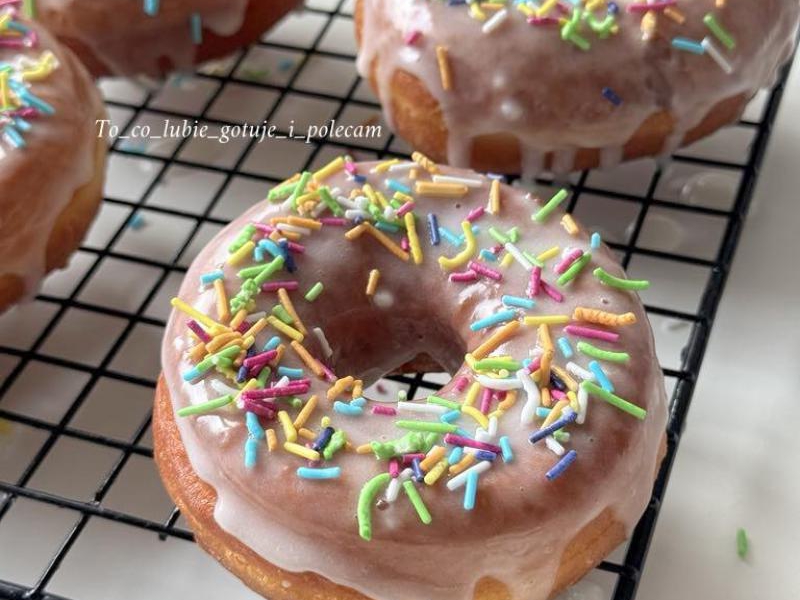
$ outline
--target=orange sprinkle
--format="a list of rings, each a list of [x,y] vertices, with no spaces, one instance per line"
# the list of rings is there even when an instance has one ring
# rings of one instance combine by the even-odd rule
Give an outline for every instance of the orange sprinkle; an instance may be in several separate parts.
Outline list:
[[[295,419],[293,423],[298,430],[304,427],[317,405],[318,399],[317,395],[312,395],[305,404]]]
[[[245,309],[241,309],[234,315],[230,323],[231,329],[236,330],[244,321],[247,315],[247,311]]]
[[[290,345],[295,352],[301,359],[312,371],[317,377],[324,377],[325,373],[319,363],[307,350],[302,344],[297,341],[293,340]]]
[[[549,408],[552,404],[552,400],[549,388],[545,387],[541,389],[541,402],[543,406]]]
[[[520,321],[511,321],[497,330],[471,353],[475,359],[479,360],[485,357],[514,335],[520,326]]]
[[[575,307],[572,318],[574,320],[603,325],[612,327],[626,325],[635,324],[637,321],[636,315],[631,312],[621,314],[617,314],[603,311],[602,310],[583,307]]]
[[[546,349],[544,353],[541,358],[540,368],[541,372],[541,376],[540,381],[546,385],[550,380],[550,373],[552,362],[554,355],[553,349]]]
[[[231,317],[227,295],[225,289],[223,279],[216,279],[213,284],[216,294],[216,299],[217,313],[218,317],[221,322],[228,322]]]
[[[448,51],[446,47],[440,45],[436,47],[436,52],[442,86],[445,91],[450,91],[452,88],[452,76],[449,59]]]
[[[354,381],[351,394],[352,397],[355,398],[361,397],[363,394],[363,382],[360,378]]]
[[[277,448],[278,444],[277,435],[273,429],[267,429],[266,432],[267,444],[269,452],[274,452]]]
[[[437,463],[445,456],[446,450],[443,446],[434,446],[420,463],[420,467],[426,472],[431,470],[436,463]]]
[[[449,467],[449,473],[452,475],[456,475],[462,472],[471,466],[477,460],[473,454],[468,453],[457,463]]]
[[[672,7],[666,7],[663,12],[668,17],[679,24],[683,24],[686,19],[682,12]]]
[[[370,272],[368,281],[366,289],[366,296],[372,296],[375,294],[380,277],[380,271],[377,269],[372,269]]]
[[[294,306],[286,289],[284,288],[279,288],[277,293],[280,303],[289,314],[294,321],[295,328],[305,335],[307,335],[308,331],[299,316]]]
[[[353,376],[345,376],[347,377],[340,378],[329,388],[326,394],[326,397],[329,401],[334,399],[341,394],[347,389],[353,385],[355,380]]]
[[[549,327],[546,323],[542,323],[538,329],[538,335],[539,341],[542,347],[546,351],[552,351],[554,348],[550,332]]]

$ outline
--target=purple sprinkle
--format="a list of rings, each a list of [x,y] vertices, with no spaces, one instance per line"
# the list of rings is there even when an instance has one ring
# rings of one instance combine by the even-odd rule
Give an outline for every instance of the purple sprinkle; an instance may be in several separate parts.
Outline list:
[[[574,462],[577,457],[577,453],[575,450],[571,450],[561,458],[558,463],[551,468],[545,475],[547,479],[551,481],[557,478]]]

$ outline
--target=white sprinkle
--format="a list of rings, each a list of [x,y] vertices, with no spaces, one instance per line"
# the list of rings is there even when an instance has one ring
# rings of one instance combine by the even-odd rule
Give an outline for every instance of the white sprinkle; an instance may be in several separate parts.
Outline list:
[[[482,30],[484,34],[488,34],[492,32],[498,28],[506,19],[508,15],[507,9],[502,9],[496,13],[482,25]]]
[[[484,186],[485,182],[479,179],[465,178],[456,176],[438,175],[433,175],[432,179],[435,182],[461,184],[473,188],[479,188]]]
[[[463,486],[466,482],[469,473],[474,471],[479,474],[486,472],[493,464],[489,461],[481,461],[450,479],[447,483],[447,487],[451,492]]]
[[[498,430],[498,420],[496,416],[489,417],[489,423],[487,432],[492,440],[496,437]]]
[[[446,407],[434,404],[421,403],[415,402],[403,402],[397,404],[396,409],[398,413],[417,413],[441,415],[446,413],[449,409]]]
[[[476,429],[475,435],[475,439],[480,442],[492,442],[493,437],[488,431],[480,427]]]
[[[210,379],[210,384],[214,391],[222,396],[229,395],[237,396],[239,394],[239,390],[233,388],[228,386],[221,381],[217,379]]]
[[[476,380],[484,387],[495,390],[502,391],[507,391],[521,388],[522,384],[518,380],[511,378],[501,379],[497,379],[482,375],[476,375]]]
[[[390,308],[394,303],[394,297],[392,293],[384,290],[377,292],[373,297],[373,303],[380,308]]]
[[[385,207],[385,208],[383,213],[384,219],[390,221],[395,219],[396,217],[396,211],[390,206]]]
[[[385,496],[385,500],[390,503],[394,502],[397,499],[403,482],[410,479],[413,473],[411,469],[404,469],[397,478],[392,478],[388,484]]]
[[[368,219],[371,217],[367,212],[361,210],[355,209],[349,209],[345,211],[345,218],[352,221],[358,219],[356,218]]]
[[[708,54],[726,74],[731,74],[733,71],[733,67],[723,55],[713,42],[707,37],[702,40],[701,44]]]
[[[339,203],[346,208],[353,209],[358,209],[359,207],[354,201],[347,197],[342,195],[335,197]]]
[[[278,223],[276,227],[279,231],[287,231],[297,233],[303,235],[311,235],[311,230],[307,228],[297,226],[285,223]]]
[[[411,169],[418,166],[415,162],[404,162],[402,163],[395,164],[389,167],[389,172],[394,172],[410,170]]]
[[[533,271],[533,265],[522,253],[513,243],[509,242],[504,245],[505,250],[511,254],[517,262],[521,264],[527,271]]]
[[[580,385],[577,396],[578,408],[578,415],[576,419],[577,424],[584,424],[588,407],[588,392]]]
[[[548,448],[558,456],[563,456],[565,453],[565,449],[555,438],[551,436],[547,436],[545,439],[545,443]]]
[[[522,106],[514,100],[509,98],[504,100],[503,101],[500,106],[500,111],[505,118],[510,121],[516,121],[520,119],[524,113]]]
[[[574,375],[583,380],[594,381],[595,377],[593,373],[584,369],[575,363],[570,361],[566,365],[567,371]]]
[[[249,314],[246,319],[250,322],[257,321],[267,316],[265,311],[259,311]]]
[[[322,350],[323,355],[326,359],[332,356],[333,352],[325,335],[323,330],[318,327],[314,327],[312,330],[314,334],[317,338]]]
[[[516,377],[520,383],[526,394],[527,398],[520,415],[520,422],[523,427],[532,424],[534,420],[536,411],[540,404],[541,400],[539,390],[531,378],[526,369],[521,369],[516,372]]]

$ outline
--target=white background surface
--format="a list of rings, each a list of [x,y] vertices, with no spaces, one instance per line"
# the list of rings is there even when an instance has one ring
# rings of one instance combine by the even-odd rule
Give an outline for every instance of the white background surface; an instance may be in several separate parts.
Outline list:
[[[800,146],[800,77],[796,68],[771,141],[752,210],[717,320],[641,586],[640,600],[795,600],[800,590],[797,554],[800,531],[799,436],[792,435],[800,416],[798,347],[800,342],[800,281],[795,261],[800,254],[800,173],[797,156]],[[242,586],[196,547],[176,539],[161,543],[154,534],[92,518],[48,589],[81,600],[160,598],[254,598]],[[77,514],[19,499],[0,524],[0,578],[24,584],[33,583],[76,518]],[[62,437],[30,483],[31,487],[86,501],[118,456],[115,451]],[[151,390],[101,378],[69,425],[127,441],[148,411]],[[86,376],[36,363],[29,366],[4,400],[2,408],[56,423],[86,381]],[[639,246],[714,259],[720,239],[722,220],[655,209],[649,211]],[[40,350],[45,354],[97,365],[125,322],[72,309]],[[106,260],[77,298],[82,302],[135,312],[158,273],[155,269]],[[171,508],[149,459],[133,456],[103,505],[154,520],[164,520]],[[693,312],[707,274],[699,269],[669,266],[635,256],[630,268],[633,277],[649,275],[655,284],[644,298],[648,303]],[[666,171],[656,197],[728,209],[735,184],[728,175],[674,165]],[[140,231],[126,230],[114,250],[165,260],[190,224],[143,210],[147,225]],[[219,180],[207,172],[204,179],[175,167],[146,204],[200,211]],[[579,202],[577,217],[602,230],[606,240],[625,241],[638,205],[594,198]],[[109,367],[144,377],[155,376],[160,328],[139,324]],[[13,482],[44,440],[42,431],[16,425],[0,439],[0,479]],[[111,165],[108,195],[135,201],[159,166],[150,160],[116,156]],[[27,348],[56,305],[37,301],[0,319],[0,339],[16,347]],[[588,184],[638,195],[643,193],[654,163],[642,161],[608,172],[593,173]],[[653,322],[661,364],[677,369],[689,329],[684,323],[655,318]],[[739,128],[721,132],[694,152],[741,161],[748,137]],[[239,178],[214,211],[214,216],[231,219],[264,189]],[[43,291],[54,296],[68,295],[94,258],[79,252],[68,270],[49,279]],[[86,243],[101,249],[114,229],[131,215],[128,208],[107,204]],[[245,169],[274,168],[284,175],[293,168],[294,147],[283,145],[280,151],[245,162]],[[345,75],[332,76],[332,64],[309,65],[308,85],[318,85],[325,73],[331,86],[342,86],[353,67],[349,62],[340,65]],[[208,81],[166,91],[155,103],[167,106],[201,96]],[[179,277],[172,275],[145,312],[162,319]],[[753,550],[745,562],[735,555],[735,531],[744,526],[751,536]],[[274,38],[288,43],[309,30],[313,20],[278,29]],[[596,600],[606,597],[592,584],[571,594],[575,599]],[[335,45],[337,36],[350,41],[348,22],[338,24],[325,43]],[[206,226],[182,264],[216,231],[216,226]],[[183,157],[203,161],[209,149],[188,147]],[[235,159],[233,146],[208,160],[222,164]],[[596,571],[589,577],[606,589],[614,580]],[[4,376],[16,362],[0,355],[0,376]],[[246,106],[262,108],[271,100],[266,93]],[[314,108],[291,103],[289,113]],[[245,107],[233,97],[231,106],[239,112]],[[225,119],[224,101],[215,110]],[[124,111],[116,111],[115,120],[125,120]],[[100,331],[102,336],[85,336],[85,331]]]

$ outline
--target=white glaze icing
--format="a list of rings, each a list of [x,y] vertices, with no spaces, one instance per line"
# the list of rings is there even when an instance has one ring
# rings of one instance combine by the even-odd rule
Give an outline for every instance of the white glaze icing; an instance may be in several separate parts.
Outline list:
[[[374,82],[388,122],[393,127],[390,81],[399,69],[416,76],[440,105],[448,132],[447,162],[455,166],[469,166],[473,139],[486,134],[511,133],[519,140],[523,174],[534,175],[542,168],[542,155],[555,152],[553,171],[571,171],[575,148],[600,149],[603,167],[621,158],[623,146],[649,117],[664,109],[674,118],[673,131],[661,151],[669,155],[718,102],[741,95],[748,97],[773,82],[778,68],[791,55],[798,21],[798,0],[732,1],[717,9],[714,0],[679,0],[676,6],[687,20],[681,25],[663,15],[658,18],[657,35],[645,42],[640,29],[641,14],[626,13],[630,0],[619,0],[618,33],[602,40],[589,31],[582,32],[592,45],[586,52],[560,38],[558,26],[531,26],[520,11],[512,10],[503,24],[488,34],[481,33],[482,23],[469,16],[467,7],[431,0],[361,0],[363,27],[358,63],[359,73],[366,78],[375,73]],[[722,47],[703,23],[703,16],[712,11],[737,42],[734,51],[722,51],[735,70],[728,76],[708,55],[700,56],[671,48],[670,39],[678,36],[700,41],[706,36]],[[454,89],[444,91],[435,52],[437,45],[447,47]],[[509,124],[502,108],[510,100],[526,109],[524,117]],[[403,38],[410,32],[420,32],[413,45],[417,59],[408,61],[409,50]],[[618,107],[602,97],[603,87],[610,87],[623,101]],[[500,72],[502,85],[496,83]]]
[[[648,408],[648,417],[642,422],[594,399],[586,423],[573,431],[569,447],[577,449],[580,457],[563,477],[548,483],[543,474],[559,459],[542,445],[531,449],[527,440],[531,427],[519,427],[522,400],[499,422],[499,435],[509,435],[516,457],[513,463],[496,466],[481,477],[478,505],[473,513],[461,510],[461,492],[448,493],[442,484],[421,491],[434,518],[431,526],[423,526],[405,498],[373,513],[373,541],[359,538],[355,515],[357,495],[364,482],[386,468],[371,458],[350,452],[338,454],[333,463],[342,467],[342,479],[320,483],[296,479],[294,470],[304,462],[286,453],[261,454],[255,471],[243,466],[243,445],[248,436],[241,413],[234,409],[177,421],[193,470],[218,493],[214,516],[220,526],[274,565],[295,572],[311,571],[379,600],[413,599],[469,600],[478,579],[491,576],[508,585],[515,600],[544,600],[549,594],[566,545],[581,528],[606,509],[630,532],[647,504],[666,417],[665,391],[645,313],[637,298],[628,292],[600,287],[588,271],[571,284],[561,305],[540,294],[533,314],[566,313],[579,304],[617,313],[635,312],[638,324],[620,328],[620,347],[631,353],[630,365],[604,364],[620,395]],[[297,278],[300,292],[293,292],[294,304],[307,328],[321,326],[333,350],[331,366],[341,376],[352,373],[369,384],[394,367],[425,352],[453,373],[466,373],[462,355],[485,338],[486,332],[471,332],[468,323],[501,309],[501,294],[522,294],[529,274],[516,262],[505,270],[501,284],[483,280],[467,285],[448,282],[434,258],[456,252],[445,243],[433,248],[423,238],[424,260],[420,266],[401,262],[366,235],[353,243],[343,239],[344,228],[327,226],[309,238],[295,274],[281,273],[280,279]],[[535,253],[555,245],[588,248],[588,235],[567,236],[556,213],[545,226],[528,225],[535,206],[524,192],[503,187],[501,214],[476,221],[483,228],[495,224],[502,232],[517,224],[521,231],[520,247]],[[214,291],[198,291],[198,277],[226,262],[228,246],[246,223],[283,214],[280,206],[256,205],[225,229],[200,254],[191,267],[178,295],[204,313],[214,314]],[[161,351],[165,378],[175,410],[220,396],[208,381],[186,384],[180,375],[192,366],[184,354],[188,344],[183,313],[171,314]],[[368,441],[393,439],[403,435],[390,418],[367,414],[359,419],[333,413],[324,399],[328,384],[314,379],[310,393],[320,394],[320,407],[310,422],[316,428],[321,414],[331,414],[334,427],[342,427],[356,446]],[[417,215],[435,212],[441,224],[455,231],[467,211],[486,202],[489,180],[481,176],[482,185],[457,201],[417,197]],[[536,327],[526,328],[497,351],[521,357],[535,354]],[[390,306],[371,300],[362,292],[369,269],[381,269],[380,293],[395,299]],[[618,275],[622,273],[609,249],[596,250],[592,263]],[[326,290],[314,304],[302,301],[302,292],[321,280]],[[348,193],[355,185],[339,174],[326,183]],[[268,310],[276,302],[273,294],[260,294],[255,310]],[[303,342],[317,357],[322,355],[314,335]],[[450,381],[438,395],[460,399]],[[281,365],[303,366],[290,350]],[[239,267],[224,266],[226,278],[235,278]],[[370,184],[383,190],[382,177],[371,175]],[[444,174],[480,177],[445,167]],[[407,171],[391,175],[408,185]],[[259,348],[274,332],[259,334]],[[478,247],[493,245],[483,233]],[[545,279],[552,280],[553,261],[549,262]],[[358,170],[365,175],[371,165],[362,165]],[[586,366],[585,356],[572,359]]]
[[[0,160],[0,251],[0,275],[18,276],[23,280],[25,296],[29,297],[36,291],[46,269],[46,247],[55,223],[78,189],[90,182],[95,173],[95,151],[99,140],[95,121],[105,115],[101,97],[89,75],[73,55],[54,40],[44,29],[27,24],[35,29],[38,35],[38,44],[19,53],[18,49],[0,47],[0,63],[39,59],[44,51],[51,51],[60,65],[47,76],[31,83],[30,92],[56,109],[55,114],[30,118],[31,129],[23,134],[26,147],[13,150],[5,140],[1,143],[5,155]]]

